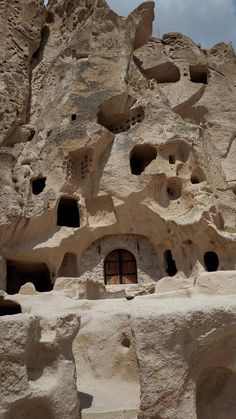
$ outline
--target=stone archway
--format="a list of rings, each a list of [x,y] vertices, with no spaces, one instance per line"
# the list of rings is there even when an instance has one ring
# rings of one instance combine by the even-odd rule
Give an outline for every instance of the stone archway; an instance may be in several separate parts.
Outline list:
[[[104,236],[91,244],[85,251],[81,258],[80,265],[80,275],[88,274],[99,280],[104,281],[104,264],[107,258],[113,251],[122,250],[127,251],[127,255],[131,254],[134,259],[134,261],[131,257],[130,266],[128,269],[132,269],[133,281],[124,283],[133,283],[135,277],[135,283],[148,283],[159,280],[161,278],[161,274],[160,270],[161,262],[159,255],[157,254],[149,241],[145,236],[125,234],[123,235],[116,235]],[[137,268],[134,271],[135,260]],[[137,276],[133,274],[137,271]]]

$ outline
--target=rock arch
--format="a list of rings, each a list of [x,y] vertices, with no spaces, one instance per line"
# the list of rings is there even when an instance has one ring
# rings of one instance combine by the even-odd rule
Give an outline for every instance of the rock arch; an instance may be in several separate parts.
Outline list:
[[[107,256],[114,250],[123,249],[131,253],[137,261],[137,283],[147,283],[159,280],[161,278],[160,269],[161,262],[154,249],[146,237],[138,235],[122,234],[124,235],[117,235],[105,236],[96,241],[89,246],[82,256],[80,266],[80,274],[88,274],[92,277],[104,281],[104,262]]]

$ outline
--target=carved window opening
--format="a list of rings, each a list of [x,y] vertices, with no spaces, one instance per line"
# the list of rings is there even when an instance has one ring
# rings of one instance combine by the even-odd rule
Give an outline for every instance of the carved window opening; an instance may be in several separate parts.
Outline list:
[[[57,212],[57,225],[60,226],[74,227],[75,228],[80,227],[80,221],[79,210],[77,200],[72,198],[62,197],[59,202]]]
[[[194,66],[194,65],[189,67],[190,75],[190,80],[195,83],[208,84],[208,71],[206,66]]]
[[[169,164],[175,164],[176,160],[175,155],[169,155]]]
[[[37,291],[42,292],[47,292],[52,290],[53,286],[51,282],[49,269],[45,263],[32,263],[28,262],[8,261],[7,264],[7,294],[14,294],[18,293],[21,287],[25,284],[29,282],[33,283]]]
[[[32,193],[35,195],[39,195],[44,189],[46,185],[46,177],[39,177],[33,180],[32,181]]]
[[[204,181],[205,180],[205,176],[203,170],[200,168],[195,168],[192,173],[191,178],[191,183],[194,184],[198,184]]]
[[[167,193],[170,200],[175,200],[179,199],[182,195],[182,185],[180,180],[176,178],[170,178],[167,183],[166,188]]]
[[[170,249],[169,249],[165,251],[164,256],[166,268],[166,271],[169,276],[174,276],[177,272],[176,264],[174,259],[173,258],[172,253]]]
[[[140,105],[134,106],[137,100],[125,93],[120,95],[114,96],[104,102],[100,107],[97,116],[98,123],[106,128],[111,132],[115,134],[127,131],[136,125],[142,122],[144,118],[144,108]]]
[[[76,114],[72,114],[71,116],[71,120],[72,122],[76,120],[77,117]]]
[[[122,249],[118,249],[111,252],[106,258],[104,264],[104,277],[106,285],[127,284],[133,284],[137,283],[137,265],[136,260],[132,253],[126,250]]]
[[[131,173],[134,175],[140,175],[151,162],[156,159],[157,155],[157,151],[156,148],[151,145],[147,144],[142,144],[134,147],[130,154],[130,165]]]
[[[205,253],[204,258],[205,268],[206,266],[207,271],[212,272],[217,271],[219,266],[219,260],[218,256],[215,252],[211,251],[209,251]]]

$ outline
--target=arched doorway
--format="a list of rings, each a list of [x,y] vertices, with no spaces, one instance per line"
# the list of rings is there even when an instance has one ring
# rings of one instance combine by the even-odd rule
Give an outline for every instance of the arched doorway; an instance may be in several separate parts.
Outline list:
[[[104,277],[106,285],[125,284],[132,284],[137,283],[137,267],[136,260],[132,253],[126,250],[122,249],[118,249],[111,252],[106,258],[104,264]]]

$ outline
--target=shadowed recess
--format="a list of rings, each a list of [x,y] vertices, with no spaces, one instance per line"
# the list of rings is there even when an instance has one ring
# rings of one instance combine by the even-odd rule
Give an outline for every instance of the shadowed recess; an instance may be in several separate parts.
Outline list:
[[[176,264],[174,259],[173,258],[172,253],[170,249],[169,249],[165,251],[164,256],[165,263],[166,267],[166,271],[169,276],[174,276],[177,272]]]
[[[20,304],[17,303],[11,300],[4,299],[0,297],[0,316],[11,315],[22,313]]]
[[[210,272],[217,271],[219,266],[219,260],[218,256],[215,252],[211,251],[209,251],[205,253],[204,257],[204,261],[206,269]]]
[[[134,106],[136,99],[124,93],[120,95],[114,96],[107,100],[101,105],[97,115],[99,124],[105,127],[110,131],[116,134],[127,131],[137,124],[139,124],[144,118],[144,111],[141,105]]]
[[[151,162],[156,159],[157,153],[157,152],[156,148],[149,144],[140,144],[142,145],[138,145],[133,148],[130,154],[130,165],[131,173],[134,175],[140,175]]]
[[[49,269],[45,263],[38,263],[11,261],[7,261],[7,294],[13,294],[18,293],[21,287],[22,286],[30,281],[34,285],[36,290],[40,292],[44,292],[51,291],[53,287],[52,282],[51,284]]]
[[[60,226],[74,227],[75,228],[80,227],[80,220],[78,204],[76,199],[66,197],[62,197],[59,202],[57,212],[57,225]]]

